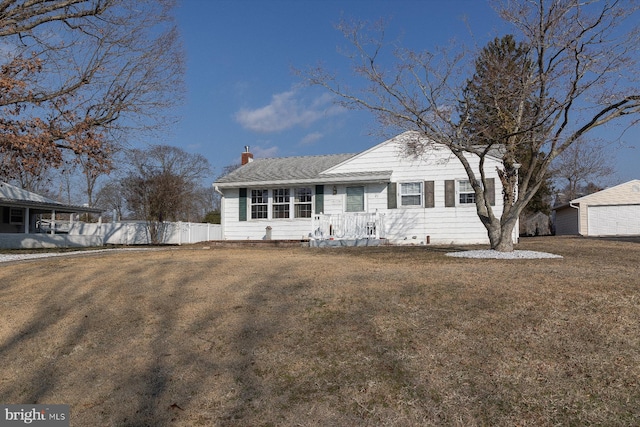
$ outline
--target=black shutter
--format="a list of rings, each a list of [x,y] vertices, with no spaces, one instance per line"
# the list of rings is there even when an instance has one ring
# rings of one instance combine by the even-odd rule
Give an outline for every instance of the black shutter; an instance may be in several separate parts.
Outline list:
[[[320,214],[324,212],[324,185],[316,185],[315,188],[315,212],[316,214]]]
[[[397,207],[397,183],[391,182],[387,184],[387,204],[388,209],[396,209]]]
[[[490,205],[493,206],[495,205],[495,182],[494,178],[487,178],[489,179],[485,179],[485,184],[486,186],[485,191],[487,199]]]
[[[10,222],[10,207],[3,207],[2,216],[2,222],[6,224],[9,224]]]
[[[247,188],[240,188],[239,191],[239,221],[247,221]]]
[[[434,188],[434,181],[425,181],[424,184],[424,207],[427,208],[431,208],[435,207]]]
[[[445,207],[455,207],[455,180],[445,180]]]

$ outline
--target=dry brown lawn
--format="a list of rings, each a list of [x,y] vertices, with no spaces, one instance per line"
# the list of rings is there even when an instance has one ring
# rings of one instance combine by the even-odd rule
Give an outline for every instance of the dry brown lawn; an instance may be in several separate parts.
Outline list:
[[[620,241],[571,238],[527,238],[519,248],[563,254],[564,260],[474,260],[445,257],[446,248],[400,247],[325,249],[291,248],[172,248],[158,251],[97,253],[0,264],[0,403],[56,403],[71,404],[71,426],[535,426],[640,426],[640,240]]]

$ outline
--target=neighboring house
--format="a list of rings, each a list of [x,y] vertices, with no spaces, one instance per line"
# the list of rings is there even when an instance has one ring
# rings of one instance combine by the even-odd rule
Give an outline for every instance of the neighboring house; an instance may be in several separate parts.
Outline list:
[[[59,234],[56,225],[56,214],[69,214],[86,213],[101,214],[101,209],[62,204],[56,201],[0,181],[0,248],[26,248],[47,247],[94,246],[102,245],[102,238],[98,236],[71,236]],[[44,216],[48,217],[46,221],[42,221]]]
[[[242,166],[214,183],[214,187],[222,196],[221,211],[223,240],[289,239],[318,241],[339,240],[380,239],[393,244],[488,244],[487,231],[478,218],[474,201],[475,195],[462,165],[446,146],[436,143],[427,143],[414,132],[406,132],[358,154],[349,154],[263,159],[254,160],[247,147],[242,156]],[[495,215],[502,215],[502,186],[496,170],[503,165],[498,157],[487,156],[484,167]],[[406,155],[406,143],[426,143],[422,156],[414,157]],[[477,170],[479,162],[477,156],[468,155],[469,161]]]
[[[634,180],[582,197],[573,200],[569,203],[555,208],[555,231],[557,235],[607,236],[640,236],[640,180]]]

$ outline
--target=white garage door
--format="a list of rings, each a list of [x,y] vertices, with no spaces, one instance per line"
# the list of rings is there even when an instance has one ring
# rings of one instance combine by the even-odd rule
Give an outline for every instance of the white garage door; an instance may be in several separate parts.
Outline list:
[[[640,235],[640,205],[619,205],[615,206],[588,206],[588,236],[595,236],[630,235]]]

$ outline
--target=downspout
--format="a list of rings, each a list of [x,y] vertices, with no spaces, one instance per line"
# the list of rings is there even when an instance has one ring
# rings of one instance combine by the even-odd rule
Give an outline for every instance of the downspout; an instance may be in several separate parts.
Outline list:
[[[221,236],[221,240],[225,240],[225,227],[224,214],[225,210],[224,207],[225,201],[224,194],[217,185],[213,185],[214,189],[215,192],[221,195],[220,210],[220,216]]]
[[[581,235],[582,235],[581,230],[581,222],[580,211],[580,207],[578,206],[574,206],[571,201],[569,204],[570,207],[578,210],[578,234]]]

